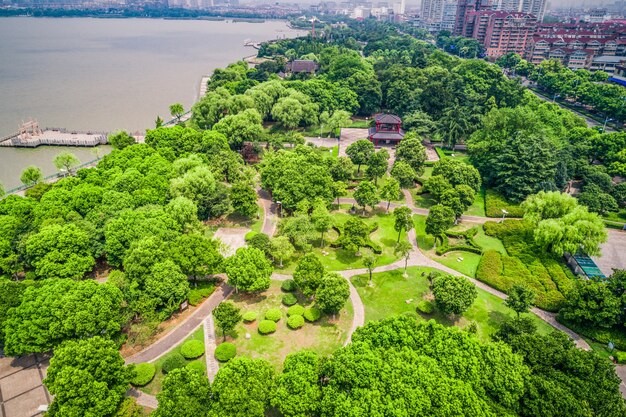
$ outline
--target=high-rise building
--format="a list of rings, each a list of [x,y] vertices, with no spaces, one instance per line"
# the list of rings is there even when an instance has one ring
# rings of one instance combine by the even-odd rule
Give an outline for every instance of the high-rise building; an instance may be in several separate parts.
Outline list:
[[[457,0],[423,0],[421,6],[421,21],[423,25],[427,27],[432,31],[446,30],[453,31],[454,29],[457,10]]]
[[[518,12],[496,11],[474,11],[467,13],[462,30],[462,36],[470,37],[476,39],[485,49],[487,56],[496,57],[512,52],[523,54],[531,40],[537,25],[536,17],[531,14]]]
[[[458,36],[463,34],[463,29],[466,19],[467,15],[472,12],[487,10],[493,10],[497,7],[497,3],[493,4],[490,0],[458,0],[457,9],[455,19],[455,24],[453,33]]]
[[[540,23],[543,19],[545,12],[546,4],[546,0],[498,0],[497,5],[497,10],[503,11],[516,12],[520,12],[529,14],[533,14],[537,19]]]

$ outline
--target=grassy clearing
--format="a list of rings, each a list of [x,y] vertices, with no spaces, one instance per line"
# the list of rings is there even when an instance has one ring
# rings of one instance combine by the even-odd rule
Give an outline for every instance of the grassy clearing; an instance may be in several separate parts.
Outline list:
[[[166,354],[158,359],[154,362],[156,370],[154,378],[150,383],[143,387],[139,388],[143,392],[153,395],[160,392],[162,383],[165,375],[162,371],[162,366],[166,359],[171,356],[176,354],[180,354],[180,348],[184,342],[183,342]],[[204,334],[203,327],[201,326],[184,341],[191,340],[198,340],[204,342]],[[204,354],[199,358],[192,361],[200,361],[203,365],[204,372],[206,373],[206,363],[205,356]],[[193,360],[187,360],[188,364]]]
[[[429,315],[417,313],[416,309],[417,303],[425,297],[430,298],[430,293],[428,280],[420,274],[435,270],[431,268],[419,267],[409,267],[408,272],[408,277],[404,278],[402,269],[386,272],[373,274],[374,287],[368,287],[368,275],[353,276],[352,281],[364,302],[366,321],[373,320],[379,320],[396,314],[406,314],[421,320],[433,319],[442,324],[448,326],[466,327],[472,322],[476,323],[478,330],[478,336],[483,340],[489,340],[491,336],[500,326],[503,321],[509,317],[514,317],[515,313],[504,305],[502,300],[478,288],[478,297],[472,306],[461,317],[451,318],[436,311]],[[543,334],[551,332],[553,328],[533,314],[529,315],[537,325],[538,331]]]
[[[464,214],[473,216],[486,217],[485,206],[485,189],[481,187],[481,189],[477,192],[475,196],[474,203],[466,210]]]
[[[398,235],[394,228],[394,218],[391,212],[387,213],[378,208],[373,211],[366,212],[366,216],[361,216],[362,210],[357,210],[357,214],[353,215],[345,212],[333,212],[333,217],[335,224],[342,225],[350,218],[356,216],[360,218],[369,225],[377,223],[379,228],[370,235],[371,240],[379,244],[382,249],[382,253],[376,256],[377,261],[376,266],[383,266],[394,262],[400,258],[394,254]],[[325,234],[325,248],[320,248],[320,240],[318,235],[311,243],[313,247],[312,251],[318,256],[324,266],[331,271],[363,268],[363,261],[364,255],[372,253],[368,247],[360,250],[362,256],[357,256],[353,253],[341,248],[333,248],[328,244],[338,238],[338,233],[332,230]],[[284,267],[277,271],[281,273],[292,273],[295,269],[299,258],[304,253],[299,253],[284,263]],[[406,239],[406,233],[402,233],[401,239]]]
[[[604,215],[603,218],[612,222],[614,222],[622,224],[626,224],[626,209],[621,209],[620,211],[616,212],[610,212]]]
[[[258,295],[240,294],[233,294],[231,301],[241,308],[243,313],[250,311],[258,312],[258,319],[251,323],[240,323],[232,333],[227,336],[227,340],[236,345],[238,357],[244,355],[254,358],[262,358],[269,361],[277,371],[281,370],[284,359],[288,354],[306,349],[314,351],[321,355],[328,355],[344,344],[353,318],[352,304],[348,301],[342,311],[334,318],[324,315],[315,323],[307,323],[301,328],[297,330],[291,330],[286,326],[287,314],[287,307],[281,304],[281,299],[284,294],[280,288],[281,282],[273,281],[270,288],[262,294]],[[269,308],[280,308],[284,316],[277,322],[277,332],[267,335],[261,335],[258,331],[258,323]],[[299,304],[309,306],[302,296],[298,294]],[[247,334],[251,335],[249,339],[245,339]]]
[[[487,189],[485,193],[485,212],[487,217],[501,218],[503,214],[502,209],[506,210],[508,212],[506,216],[508,218],[518,218],[523,217],[524,212],[520,205],[506,200],[506,198],[493,189]]]
[[[433,253],[428,255],[434,260],[467,276],[474,277],[482,256],[477,254],[463,251],[452,251],[446,253],[441,256],[438,256]]]
[[[481,246],[483,250],[495,250],[499,252],[504,255],[508,254],[501,240],[495,237],[489,236],[486,235],[483,228],[479,226],[477,234],[474,237],[474,241]]]
[[[434,168],[431,166],[427,166],[424,168],[424,172],[420,178],[422,180],[427,180],[432,177],[432,173]]]

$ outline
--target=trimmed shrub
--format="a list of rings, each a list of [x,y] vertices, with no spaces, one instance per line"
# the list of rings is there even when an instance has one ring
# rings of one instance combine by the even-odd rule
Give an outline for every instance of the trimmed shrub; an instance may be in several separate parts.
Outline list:
[[[156,370],[154,363],[149,363],[144,363],[136,364],[135,369],[136,375],[131,381],[132,385],[140,387],[148,384],[154,377]]]
[[[211,284],[205,285],[201,284],[196,288],[191,288],[189,292],[188,301],[190,305],[195,306],[199,304],[203,300],[208,297],[213,293],[215,289],[215,285]]]
[[[485,195],[485,209],[487,217],[503,217],[502,209],[505,209],[509,213],[505,216],[509,218],[519,217],[523,217],[524,212],[520,205],[507,201],[503,196],[493,189],[487,189]]]
[[[296,285],[294,280],[293,279],[290,279],[283,281],[281,285],[281,290],[285,292],[292,292],[296,290]]]
[[[254,231],[248,231],[244,237],[245,242],[248,242],[257,235],[258,235],[258,232]]]
[[[275,322],[271,320],[261,320],[263,321],[259,322],[258,329],[259,333],[264,335],[269,334],[275,332],[277,327]]]
[[[302,316],[303,315],[305,310],[303,306],[297,304],[292,306],[288,309],[287,314],[289,317],[294,315],[298,315]]]
[[[282,317],[282,313],[280,309],[276,308],[272,308],[274,309],[269,309],[265,314],[265,319],[268,320],[275,322],[279,321]]]
[[[434,308],[433,303],[427,300],[421,300],[417,305],[417,310],[425,314],[430,314],[433,312]]]
[[[614,355],[618,363],[622,364],[626,363],[626,352],[616,351]]]
[[[245,313],[244,313],[242,317],[244,322],[252,322],[256,320],[258,316],[258,313],[254,311],[249,311]]]
[[[311,307],[304,310],[303,317],[309,322],[314,322],[320,319],[321,315],[321,310],[315,307]]]
[[[304,324],[305,320],[304,319],[301,315],[292,315],[287,319],[287,323],[288,327],[294,330],[297,329],[301,328]]]
[[[182,355],[178,353],[175,353],[170,356],[166,358],[162,365],[162,372],[165,373],[171,372],[172,370],[184,367],[188,363]]]
[[[236,347],[233,343],[225,342],[217,346],[215,350],[215,357],[218,361],[222,362],[226,362],[236,356]]]
[[[196,360],[189,362],[186,366],[186,368],[195,370],[204,375],[205,373],[205,367],[206,365],[200,360]]]
[[[282,298],[282,303],[287,306],[292,306],[296,304],[297,303],[297,299],[294,294],[290,293],[286,293]]]
[[[181,347],[181,353],[184,358],[189,359],[195,359],[199,357],[204,353],[205,349],[204,342],[197,340],[190,340],[183,343]]]

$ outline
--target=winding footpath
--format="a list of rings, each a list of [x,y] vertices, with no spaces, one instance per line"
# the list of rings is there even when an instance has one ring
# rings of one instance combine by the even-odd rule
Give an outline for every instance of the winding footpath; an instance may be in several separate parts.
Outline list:
[[[207,369],[207,376],[212,382],[220,366],[214,356],[216,345],[215,328],[211,314],[214,308],[232,294],[233,288],[223,283],[191,315],[164,336],[143,350],[127,358],[125,363],[153,362],[176,347],[198,328],[204,325],[205,343],[205,354]],[[413,247],[406,266],[430,267],[457,276],[462,276],[469,280],[479,288],[503,300],[507,298],[506,294],[427,257],[418,247],[415,228],[408,232],[408,238]],[[369,273],[366,268],[337,271],[348,281],[350,289],[350,301],[353,307],[353,321],[344,345],[350,343],[352,335],[357,328],[365,324],[365,307],[356,289],[351,281],[352,277]],[[264,217],[261,231],[272,237],[276,232],[278,220],[276,215],[277,205],[273,202],[268,191],[258,189],[259,205],[264,209]],[[579,335],[558,322],[555,314],[535,307],[530,311],[556,329],[562,331],[574,340],[577,347],[586,350],[592,349],[588,343]],[[132,388],[127,395],[134,397],[138,404],[155,409],[158,403],[155,397]],[[404,190],[405,204],[391,203],[389,209],[407,205],[414,214],[427,215],[428,209],[414,207],[412,195],[408,190]],[[390,264],[374,268],[373,273],[385,272],[404,268],[405,260],[399,260]],[[460,220],[465,222],[482,224],[495,219],[475,216],[463,216]],[[281,281],[292,279],[291,275],[273,273],[271,279]],[[353,198],[342,198],[339,203],[357,204]],[[381,202],[378,206],[384,210],[387,206],[387,202]],[[626,396],[626,385],[622,382],[621,388]]]

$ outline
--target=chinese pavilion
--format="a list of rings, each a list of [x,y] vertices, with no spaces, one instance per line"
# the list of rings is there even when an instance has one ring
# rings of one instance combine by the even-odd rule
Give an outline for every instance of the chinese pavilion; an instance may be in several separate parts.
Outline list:
[[[368,139],[376,146],[383,144],[390,144],[395,145],[403,139],[405,134],[401,127],[402,121],[398,116],[389,114],[379,114],[374,117],[375,126],[370,127],[369,130]]]

